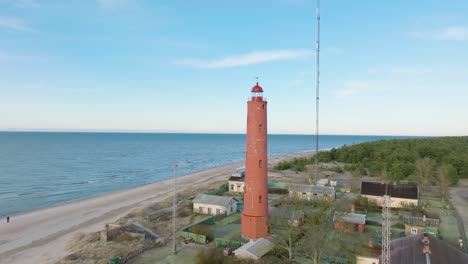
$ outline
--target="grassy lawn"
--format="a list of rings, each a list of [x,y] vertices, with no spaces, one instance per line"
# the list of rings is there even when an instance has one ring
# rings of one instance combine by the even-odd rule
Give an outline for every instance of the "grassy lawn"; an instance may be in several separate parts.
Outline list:
[[[449,209],[448,210],[444,208],[445,205],[440,199],[428,197],[424,197],[420,200],[423,202],[427,201],[430,205],[424,209],[428,215],[433,217],[436,216],[440,219],[439,233],[442,239],[455,246],[458,246],[458,240],[460,237],[459,226],[454,214],[453,208]]]
[[[148,251],[143,254],[136,259],[133,263],[138,264],[151,264],[155,263],[170,264],[186,263],[187,264],[193,263],[194,260],[198,252],[198,250],[194,248],[188,247],[181,247],[177,254],[172,254],[172,244],[169,243],[167,246]]]
[[[228,225],[226,224],[236,223],[240,223],[241,214],[239,213],[234,213],[218,221],[216,221],[215,225],[217,226]]]
[[[219,221],[218,221],[213,225],[214,237],[229,240],[240,240],[240,234],[241,226],[240,222],[241,214],[237,213],[236,214],[232,214],[226,217]]]
[[[380,239],[382,234],[382,230],[381,226],[366,225],[366,230],[365,232],[374,237],[379,237]],[[405,236],[405,231],[404,229],[396,228],[391,228],[391,239],[393,239],[400,238]]]
[[[217,225],[213,226],[214,236],[215,238],[219,238],[227,240],[240,240],[240,235],[241,225],[239,224],[228,224],[226,225]]]
[[[441,215],[440,229],[439,227],[440,234],[442,239],[455,246],[458,247],[458,239],[460,238],[460,234],[457,220],[456,220],[455,216],[451,215],[446,215],[442,216]]]

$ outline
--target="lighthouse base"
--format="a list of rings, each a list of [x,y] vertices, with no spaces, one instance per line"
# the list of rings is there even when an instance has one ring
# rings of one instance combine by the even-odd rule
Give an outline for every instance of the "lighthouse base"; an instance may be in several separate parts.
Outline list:
[[[241,228],[242,236],[249,239],[253,239],[264,238],[268,237],[269,231],[268,217],[259,216],[250,216],[242,214],[241,219]]]

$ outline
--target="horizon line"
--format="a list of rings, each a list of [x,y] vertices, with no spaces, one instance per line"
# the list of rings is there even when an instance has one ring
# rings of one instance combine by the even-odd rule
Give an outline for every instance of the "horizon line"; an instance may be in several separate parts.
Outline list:
[[[177,131],[159,131],[125,130],[64,130],[56,129],[58,130],[38,129],[0,129],[0,133],[10,132],[27,133],[96,133],[131,134],[207,134],[244,135],[247,133],[235,132],[197,132],[183,131],[185,132]],[[444,135],[440,136],[420,135],[408,135],[370,134],[329,134],[325,133],[318,136],[364,136],[387,137],[460,137],[463,135],[450,135],[452,136]],[[314,132],[309,134],[303,133],[268,133],[268,135],[286,135],[309,136],[315,136]]]

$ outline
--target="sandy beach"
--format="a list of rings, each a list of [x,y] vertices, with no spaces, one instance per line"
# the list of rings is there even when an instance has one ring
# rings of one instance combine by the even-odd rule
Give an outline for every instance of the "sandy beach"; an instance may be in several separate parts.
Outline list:
[[[0,263],[11,264],[54,263],[69,254],[66,247],[69,240],[78,232],[94,232],[102,229],[106,224],[114,221],[128,213],[130,210],[164,200],[172,195],[173,185],[173,180],[166,180],[146,185],[115,192],[91,198],[76,201],[52,207],[19,214],[11,217],[10,223],[6,223],[6,219],[2,217],[0,227]],[[177,178],[180,191],[190,186],[211,188],[210,184],[217,181],[227,180],[231,172],[244,164],[240,162],[194,173]],[[270,164],[276,161],[304,155],[308,153],[301,153],[270,157]]]

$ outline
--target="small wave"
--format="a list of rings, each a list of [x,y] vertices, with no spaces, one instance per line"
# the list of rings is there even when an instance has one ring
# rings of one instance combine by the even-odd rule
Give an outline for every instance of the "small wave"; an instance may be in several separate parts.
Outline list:
[[[35,194],[34,192],[21,192],[23,193],[19,193],[18,196],[23,196]]]

